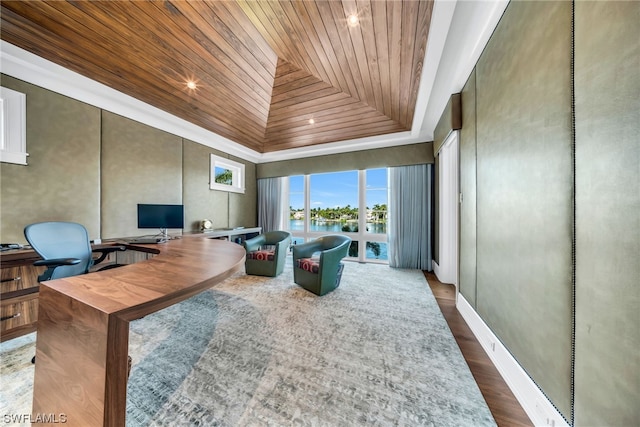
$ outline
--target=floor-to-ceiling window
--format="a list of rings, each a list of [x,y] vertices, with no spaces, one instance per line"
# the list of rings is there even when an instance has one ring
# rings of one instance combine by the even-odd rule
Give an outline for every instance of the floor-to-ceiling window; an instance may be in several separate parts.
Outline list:
[[[326,234],[346,234],[353,240],[347,256],[360,261],[387,263],[387,168],[377,169],[291,176],[289,180],[289,200],[290,208],[289,227],[295,244],[310,240]]]

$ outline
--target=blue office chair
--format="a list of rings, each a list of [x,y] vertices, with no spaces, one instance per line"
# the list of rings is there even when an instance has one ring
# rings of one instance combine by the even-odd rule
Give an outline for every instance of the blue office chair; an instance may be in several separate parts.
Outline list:
[[[117,245],[108,247],[92,249],[86,228],[81,224],[69,222],[42,222],[29,225],[24,229],[24,235],[31,246],[42,259],[37,261],[32,265],[48,267],[44,273],[38,276],[38,282],[78,275],[87,273],[92,266],[101,262],[112,252],[125,250],[125,246]],[[119,264],[112,264],[101,268],[105,269],[119,267]],[[97,259],[93,259],[92,252],[97,252],[101,254]],[[35,355],[31,361],[35,364]]]
[[[87,273],[92,266],[102,262],[111,252],[126,250],[124,246],[119,245],[93,249],[92,250],[86,228],[81,224],[69,222],[42,222],[29,225],[24,229],[24,235],[31,246],[42,259],[35,262],[34,266],[46,266],[47,270],[37,278],[39,282],[78,275]],[[92,252],[101,253],[100,257],[95,260],[92,256]],[[111,264],[102,269],[119,267],[119,264]]]

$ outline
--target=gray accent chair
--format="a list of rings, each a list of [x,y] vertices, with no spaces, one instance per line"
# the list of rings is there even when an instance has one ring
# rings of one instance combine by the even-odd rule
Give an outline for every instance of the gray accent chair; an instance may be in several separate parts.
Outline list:
[[[334,290],[339,286],[344,265],[340,261],[346,256],[351,243],[351,239],[343,235],[327,235],[306,243],[293,246],[293,260],[294,282],[305,289],[317,295],[322,296]],[[319,257],[314,257],[314,254],[319,252]]]
[[[281,274],[284,268],[288,249],[291,244],[291,233],[284,231],[270,231],[244,241],[243,245],[246,251],[245,270],[247,275],[255,275],[275,277]]]

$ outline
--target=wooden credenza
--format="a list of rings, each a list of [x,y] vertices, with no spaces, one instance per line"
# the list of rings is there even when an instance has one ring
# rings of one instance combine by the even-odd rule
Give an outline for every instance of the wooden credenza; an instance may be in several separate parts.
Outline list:
[[[132,250],[155,252],[156,256],[144,261],[122,267],[41,283],[38,300],[39,310],[32,414],[64,414],[67,426],[125,426],[128,355],[129,322],[184,300],[213,286],[241,269],[244,265],[245,251],[242,246],[230,242],[202,237],[185,238],[158,245],[131,245]]]
[[[243,227],[238,227],[236,228],[219,229],[202,232],[207,238],[214,238],[225,239],[229,241],[235,241],[238,237],[242,243],[245,239],[249,236],[260,234],[262,230],[262,227],[251,227],[247,228]]]
[[[38,294],[39,285],[37,277],[44,271],[45,267],[36,267],[31,264],[40,258],[33,251],[25,250],[4,251],[0,257],[0,340],[4,341],[35,331],[37,326]]]

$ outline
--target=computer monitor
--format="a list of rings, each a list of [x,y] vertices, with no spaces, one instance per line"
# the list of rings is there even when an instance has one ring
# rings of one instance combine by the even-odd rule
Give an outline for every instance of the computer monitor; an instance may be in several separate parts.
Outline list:
[[[161,229],[166,239],[167,236],[167,229],[182,229],[184,226],[184,205],[153,204],[137,204],[138,228],[156,228]]]

